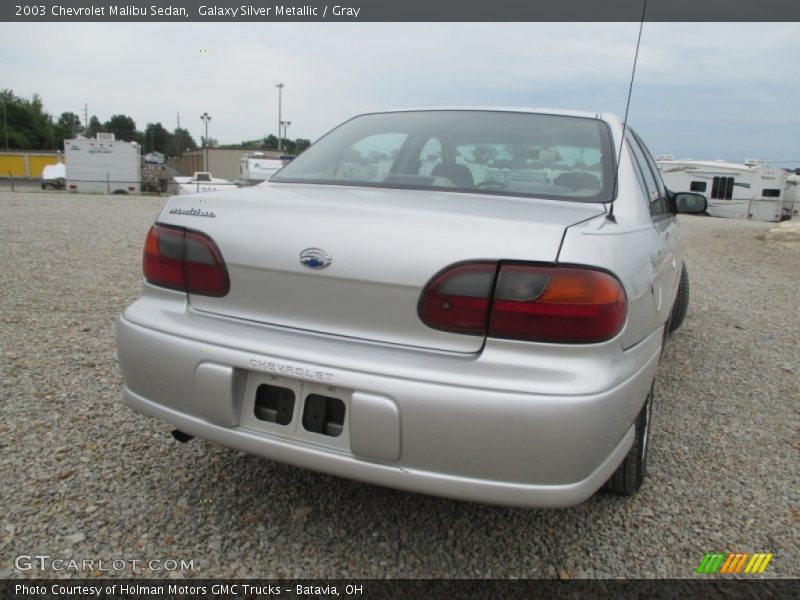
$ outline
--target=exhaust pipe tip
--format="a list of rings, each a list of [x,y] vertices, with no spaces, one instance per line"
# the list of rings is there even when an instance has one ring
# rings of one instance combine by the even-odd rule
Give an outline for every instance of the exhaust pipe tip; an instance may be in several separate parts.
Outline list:
[[[185,443],[190,441],[195,437],[191,435],[177,429],[171,430],[171,434],[178,442]]]

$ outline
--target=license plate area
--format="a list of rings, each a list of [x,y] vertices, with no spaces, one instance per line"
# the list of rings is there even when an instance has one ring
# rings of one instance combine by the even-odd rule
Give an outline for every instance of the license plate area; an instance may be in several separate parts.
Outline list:
[[[303,411],[302,426],[307,431],[322,434],[331,437],[338,437],[342,434],[346,410],[343,401],[333,396],[324,396],[320,394],[309,394],[305,399]]]
[[[262,421],[275,423],[279,425],[287,425],[291,423],[294,415],[294,408],[296,400],[296,395],[293,389],[270,384],[260,384],[256,389],[256,393],[254,407],[254,414],[256,418]]]
[[[248,429],[311,444],[350,451],[349,417],[352,391],[333,386],[256,372],[249,372],[241,414],[240,425]]]

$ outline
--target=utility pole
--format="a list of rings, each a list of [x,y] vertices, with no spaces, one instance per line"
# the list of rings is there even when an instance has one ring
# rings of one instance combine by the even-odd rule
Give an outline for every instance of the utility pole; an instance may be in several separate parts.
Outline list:
[[[211,119],[211,116],[205,111],[200,118],[204,122],[205,128],[205,135],[203,141],[203,147],[205,151],[205,158],[204,171],[208,171],[208,123]]]
[[[7,114],[7,97],[5,94],[3,97],[3,113],[4,133],[4,137],[5,145],[4,143],[5,151],[9,149],[8,135]]]
[[[281,151],[282,147],[281,131],[282,121],[282,117],[281,113],[282,109],[282,91],[284,84],[279,82],[275,85],[278,89],[278,151]]]
[[[283,139],[287,141],[288,141],[287,129],[290,124],[291,126],[291,121],[282,121],[281,123],[283,127]]]
[[[88,129],[89,124],[88,119],[88,105],[89,104],[85,103],[84,108],[84,134],[87,128]]]
[[[175,139],[175,145],[176,157],[182,157],[182,151],[180,133],[180,114],[178,111],[177,116],[177,125]]]

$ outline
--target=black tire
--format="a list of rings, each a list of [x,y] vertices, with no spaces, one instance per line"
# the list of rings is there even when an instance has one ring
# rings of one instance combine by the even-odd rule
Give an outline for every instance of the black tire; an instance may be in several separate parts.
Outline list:
[[[649,445],[650,425],[654,400],[654,386],[651,384],[651,389],[635,423],[635,439],[629,453],[605,485],[605,489],[615,494],[626,496],[631,496],[637,493],[641,487],[645,477]]]
[[[688,309],[690,288],[688,272],[685,263],[682,268],[677,295],[672,310],[669,321],[668,330],[671,333],[678,329],[682,324],[685,318]]]

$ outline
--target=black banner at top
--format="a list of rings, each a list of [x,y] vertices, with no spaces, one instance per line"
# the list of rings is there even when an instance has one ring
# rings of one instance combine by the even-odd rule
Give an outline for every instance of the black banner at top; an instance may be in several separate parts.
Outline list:
[[[134,0],[6,0],[0,4],[0,21],[11,22],[322,22],[568,22],[612,22],[639,21],[644,13],[644,20],[651,22],[773,22],[800,21],[800,1],[795,0],[447,0]]]

